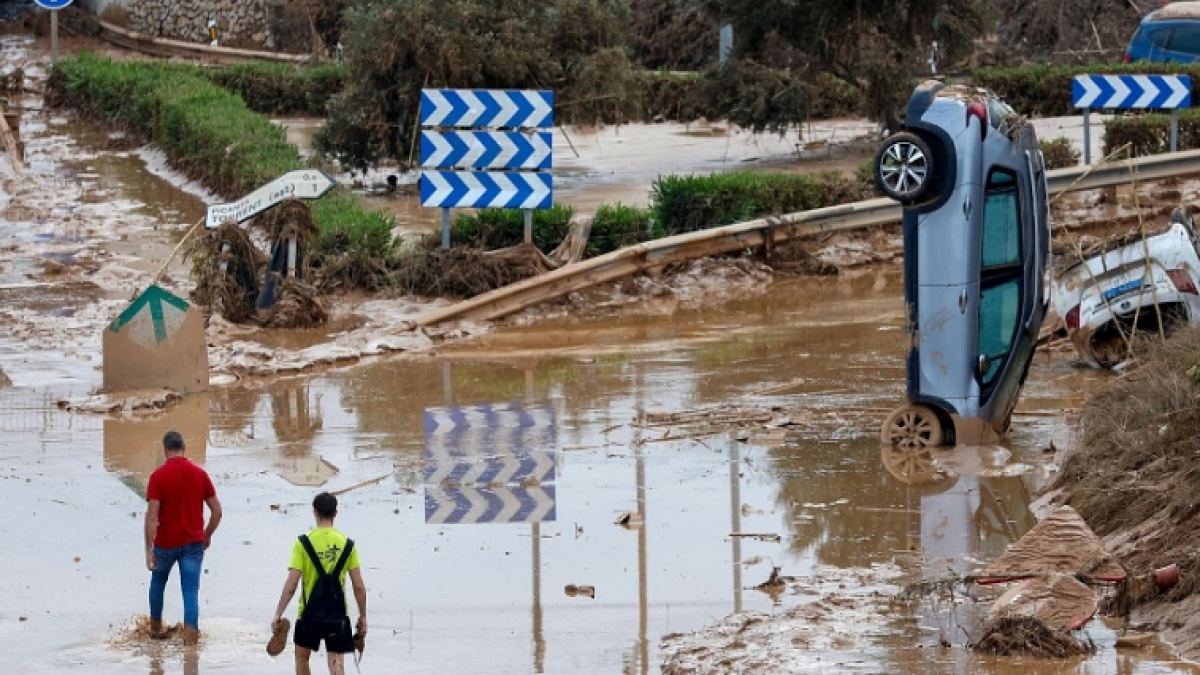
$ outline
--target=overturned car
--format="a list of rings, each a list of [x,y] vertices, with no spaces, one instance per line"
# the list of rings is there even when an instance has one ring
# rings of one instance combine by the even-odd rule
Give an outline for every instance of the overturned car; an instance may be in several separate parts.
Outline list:
[[[945,85],[931,80],[914,90],[906,109],[904,129],[887,139],[877,153],[875,175],[880,191],[903,204],[904,277],[908,324],[907,402],[889,415],[880,432],[883,445],[914,449],[958,442],[976,444],[1006,432],[1026,377],[1047,308],[1045,278],[1049,260],[1049,215],[1045,166],[1033,128],[996,95],[984,89]]]
[[[1074,244],[1056,250],[1056,263],[1051,286],[1053,306],[1082,360],[1093,367],[1112,367],[1128,358],[1135,335],[1166,335],[1181,326],[1200,321],[1200,255],[1197,251],[1198,237],[1193,216],[1183,207],[1174,210],[1166,226],[1097,241],[1088,245]]]

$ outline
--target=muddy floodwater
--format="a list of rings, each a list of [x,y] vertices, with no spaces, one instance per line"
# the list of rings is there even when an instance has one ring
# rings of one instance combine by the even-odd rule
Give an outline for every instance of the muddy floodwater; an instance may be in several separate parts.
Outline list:
[[[775,598],[754,589],[776,565],[787,575],[838,580],[840,570],[896,566],[913,578],[961,568],[998,554],[1034,522],[1029,502],[1048,475],[1046,445],[1070,442],[1065,416],[1099,375],[1077,369],[1067,356],[1039,356],[1011,437],[1000,448],[959,448],[942,458],[952,470],[941,481],[908,483],[888,472],[876,440],[878,420],[902,395],[900,274],[880,267],[829,278],[777,282],[768,295],[707,312],[639,313],[505,330],[446,350],[436,358],[381,360],[314,376],[217,389],[150,418],[107,418],[59,412],[54,401],[83,392],[81,384],[0,388],[0,482],[8,509],[0,531],[14,547],[9,568],[17,571],[0,611],[0,634],[6,666],[22,673],[284,673],[292,667],[286,655],[274,661],[262,651],[293,538],[311,525],[310,499],[317,490],[344,490],[339,526],[359,543],[369,592],[370,630],[363,672],[460,673],[656,673],[662,635],[699,629],[737,610],[775,611],[814,599],[788,591]],[[147,580],[140,547],[147,476],[161,461],[158,439],[171,427],[184,433],[191,455],[212,473],[227,514],[203,565],[200,648],[148,642],[132,632],[146,605]],[[811,672],[934,673],[1196,673],[1161,647],[1117,653],[1111,629],[1093,625],[1097,656],[1067,663],[980,659],[960,646],[937,648],[942,619],[932,612],[896,609],[874,618],[865,632],[832,620],[827,630],[854,636],[811,651]],[[641,413],[676,412],[725,404],[786,409],[788,423],[758,433],[685,438],[686,430],[634,424]],[[519,483],[475,475],[488,485],[473,493],[447,486],[471,479],[453,467],[455,445],[488,447],[524,460],[506,469],[538,476]],[[182,606],[174,583],[167,594],[166,619],[179,621]],[[523,409],[524,433],[498,411]],[[638,513],[631,528],[613,524],[625,511]]]

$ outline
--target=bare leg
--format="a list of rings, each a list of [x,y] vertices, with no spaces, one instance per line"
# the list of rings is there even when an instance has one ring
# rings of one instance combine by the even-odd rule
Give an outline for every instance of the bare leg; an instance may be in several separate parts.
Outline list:
[[[296,675],[311,675],[311,671],[309,662],[312,650],[296,645],[295,648],[295,653]]]
[[[345,675],[344,666],[344,654],[328,652],[327,657],[330,675]]]

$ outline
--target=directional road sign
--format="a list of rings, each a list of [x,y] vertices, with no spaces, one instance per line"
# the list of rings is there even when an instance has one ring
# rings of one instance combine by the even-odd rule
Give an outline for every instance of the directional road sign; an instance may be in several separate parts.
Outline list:
[[[427,170],[422,172],[420,179],[421,205],[427,207],[506,208],[539,209],[551,208],[552,203],[552,190],[551,173],[491,172],[468,171],[460,172]]]
[[[62,9],[71,4],[72,0],[35,0],[36,4],[46,9],[55,10]]]
[[[183,323],[189,308],[189,303],[156,285],[152,285],[144,292],[108,327],[112,333],[125,332],[132,341],[145,347],[151,347],[165,341],[178,330]]]
[[[273,181],[233,203],[208,206],[206,221],[206,228],[217,228],[223,221],[232,220],[241,223],[277,205],[289,197],[311,200],[325,195],[336,186],[336,181],[322,171],[315,169],[304,169],[290,172]]]
[[[1072,98],[1074,107],[1088,109],[1167,109],[1186,108],[1191,106],[1191,81],[1189,76],[1183,75],[1078,75],[1073,79]]]
[[[156,285],[151,285],[134,300],[103,332],[103,387],[110,391],[167,387],[186,394],[207,390],[209,376],[204,316],[187,302]]]
[[[465,131],[449,132],[423,131],[421,135],[421,166],[426,168],[511,169],[550,169],[552,161],[552,134],[548,132],[526,133],[517,132]]]
[[[427,89],[422,91],[420,109],[420,125],[427,127],[435,127],[548,128],[553,126],[553,93],[548,91],[479,90],[439,90]]]
[[[430,524],[496,524],[550,522],[556,521],[556,498],[554,485],[537,486],[427,487],[425,494],[425,523]]]

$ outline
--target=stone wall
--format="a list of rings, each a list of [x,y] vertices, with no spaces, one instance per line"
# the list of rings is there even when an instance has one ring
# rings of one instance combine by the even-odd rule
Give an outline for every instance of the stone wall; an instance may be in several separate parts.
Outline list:
[[[276,23],[282,0],[203,0],[184,2],[177,0],[126,0],[125,4],[132,30],[154,36],[193,42],[209,43],[208,26],[209,18],[217,20],[219,44],[226,46],[261,48],[275,48],[271,27]]]

